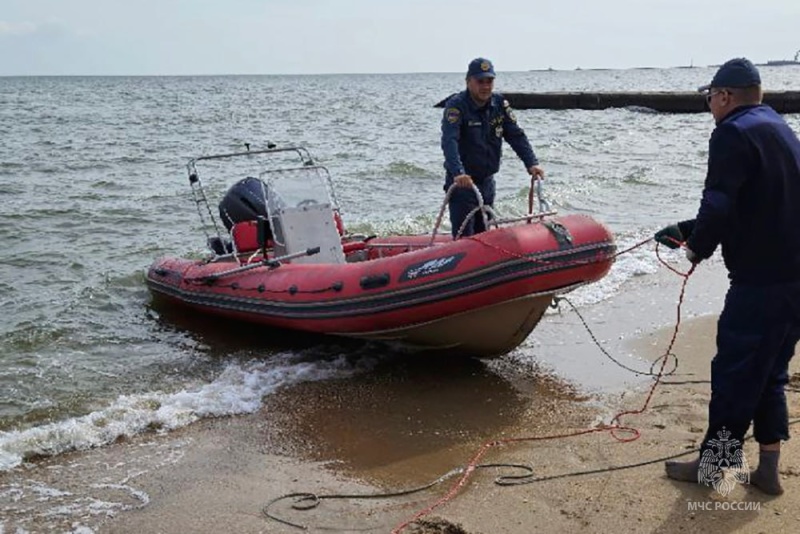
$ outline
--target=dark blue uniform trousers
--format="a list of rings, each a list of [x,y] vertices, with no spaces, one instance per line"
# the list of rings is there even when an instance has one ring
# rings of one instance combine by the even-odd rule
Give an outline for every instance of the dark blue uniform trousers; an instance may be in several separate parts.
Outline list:
[[[478,206],[478,201],[473,189],[465,187],[455,187],[449,199],[449,213],[453,237],[455,237],[470,211]],[[493,175],[481,180],[473,180],[483,198],[484,205],[493,206],[495,195],[495,181]],[[478,211],[467,223],[461,236],[469,236],[486,231],[482,214]],[[445,189],[450,188],[447,184]]]
[[[718,322],[717,353],[711,363],[711,400],[709,406],[709,427],[703,443],[707,448],[708,440],[719,438],[724,426],[741,444],[752,421],[756,442],[768,444],[789,439],[788,416],[784,387],[788,381],[788,365],[800,336],[800,282],[762,287],[732,284],[726,296],[724,307]]]

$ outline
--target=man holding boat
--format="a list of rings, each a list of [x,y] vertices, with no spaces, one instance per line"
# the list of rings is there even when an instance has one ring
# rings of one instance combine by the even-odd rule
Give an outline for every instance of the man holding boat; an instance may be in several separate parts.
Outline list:
[[[498,172],[502,153],[502,143],[505,139],[523,162],[528,173],[533,177],[544,178],[544,172],[541,168],[525,133],[519,125],[507,101],[499,94],[493,92],[495,73],[492,63],[485,58],[476,58],[469,63],[466,79],[466,90],[452,96],[446,101],[441,126],[441,144],[445,159],[444,166],[446,170],[445,192],[455,185],[449,196],[449,210],[453,236],[457,236],[460,228],[464,224],[463,237],[486,231],[482,215],[478,212],[465,223],[468,214],[478,206],[478,201],[471,186],[476,185],[481,194],[485,205],[492,206],[495,198],[495,187],[494,174]]]
[[[716,123],[709,142],[708,168],[697,218],[669,226],[654,234],[657,241],[673,249],[684,244],[688,260],[695,264],[711,256],[719,244],[731,283],[718,321],[717,352],[711,363],[711,394],[708,427],[698,459],[688,462],[668,461],[665,466],[668,478],[709,484],[709,461],[743,458],[741,447],[751,423],[760,449],[758,469],[749,474],[749,482],[771,495],[782,494],[778,468],[781,442],[789,438],[788,415],[784,387],[789,380],[788,365],[800,336],[800,140],[779,114],[762,103],[761,75],[748,59],[736,58],[722,64],[709,85],[701,87]]]

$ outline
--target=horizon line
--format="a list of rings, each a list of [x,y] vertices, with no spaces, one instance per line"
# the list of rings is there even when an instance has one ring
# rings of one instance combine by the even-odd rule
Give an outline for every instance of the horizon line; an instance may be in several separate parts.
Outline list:
[[[375,72],[327,72],[305,73],[206,73],[158,74],[138,74],[134,73],[116,74],[48,74],[44,73],[30,74],[0,74],[0,78],[23,77],[203,77],[226,76],[339,76],[395,75],[464,74],[464,71],[453,71]],[[718,67],[719,65],[677,65],[664,67],[654,66],[614,67],[537,68],[521,70],[498,70],[498,74],[509,73],[536,72],[555,72],[629,70],[667,70],[672,69],[709,68]],[[764,63],[757,66],[774,66]]]

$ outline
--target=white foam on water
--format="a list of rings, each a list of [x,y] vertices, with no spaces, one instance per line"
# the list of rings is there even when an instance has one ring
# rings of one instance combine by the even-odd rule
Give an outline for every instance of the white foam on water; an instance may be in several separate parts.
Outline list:
[[[123,436],[128,437],[150,430],[165,431],[185,426],[202,418],[245,414],[257,411],[262,405],[262,399],[282,387],[302,382],[347,377],[359,370],[343,356],[327,361],[303,361],[301,354],[283,354],[266,361],[255,361],[244,364],[230,364],[211,382],[169,393],[159,392],[120,396],[110,406],[83,416],[18,431],[0,432],[0,472],[21,465],[26,457],[38,455],[50,456],[73,450],[83,450],[108,444]]]
[[[608,274],[599,281],[581,287],[569,294],[570,300],[577,306],[591,305],[600,302],[609,298],[618,292],[623,284],[635,277],[654,274],[660,269],[660,263],[656,256],[653,243],[649,243],[625,253],[617,257]],[[630,237],[618,237],[617,248],[619,253],[647,239],[649,235],[637,235]],[[664,258],[672,258],[673,253],[663,253],[663,246],[661,253]]]
[[[96,454],[76,457],[75,461],[62,462],[54,461],[44,469],[19,469],[9,473],[8,482],[4,483],[0,480],[0,508],[4,513],[2,517],[10,533],[18,531],[80,533],[92,532],[106,521],[126,511],[143,508],[150,503],[150,495],[135,486],[140,476],[161,470],[180,461],[184,456],[186,447],[193,439],[187,437],[165,440],[154,438],[129,444],[122,455],[111,447],[96,451]]]
[[[5,507],[11,526],[16,528],[15,532],[27,532],[26,526],[37,529],[44,528],[48,531],[70,532],[76,534],[85,534],[94,532],[85,522],[96,522],[98,518],[112,518],[121,512],[143,508],[149,504],[150,498],[146,493],[126,484],[93,484],[88,487],[94,490],[110,490],[121,495],[118,500],[112,501],[101,499],[88,494],[63,491],[39,481],[30,480],[8,486],[0,494],[0,500],[5,496],[11,497],[11,505]],[[0,533],[3,533],[3,523],[0,523]],[[68,523],[70,530],[63,530]],[[81,517],[81,521],[74,520]]]
[[[115,517],[118,512],[142,508],[148,505],[150,501],[149,495],[142,491],[123,484],[93,484],[89,487],[96,489],[108,489],[117,490],[126,494],[137,504],[127,504],[120,502],[112,502],[84,496],[72,499],[70,503],[50,508],[39,514],[44,518],[93,516]],[[73,497],[72,493],[65,492],[58,497]],[[49,501],[49,498],[40,498],[39,501]]]

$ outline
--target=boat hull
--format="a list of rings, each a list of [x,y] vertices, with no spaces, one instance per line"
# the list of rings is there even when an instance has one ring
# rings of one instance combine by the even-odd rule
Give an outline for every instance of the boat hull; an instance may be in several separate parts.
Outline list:
[[[264,266],[229,275],[235,264],[172,258],[157,260],[147,272],[147,282],[153,294],[201,313],[209,313],[281,328],[400,343],[427,348],[458,350],[467,355],[487,357],[503,354],[518,346],[533,330],[555,295],[600,279],[610,270],[615,251],[612,235],[604,226],[585,216],[556,217],[544,224],[534,223],[503,227],[456,241],[444,236],[429,247],[431,236],[399,236],[368,241],[358,253],[362,260],[341,264]]]
[[[553,293],[538,295],[532,295],[457,314],[451,315],[425,323],[413,324],[389,330],[361,333],[355,336],[363,339],[402,344],[402,345],[429,349],[450,350],[466,355],[489,357],[505,354],[520,345],[534,329],[553,300]]]

